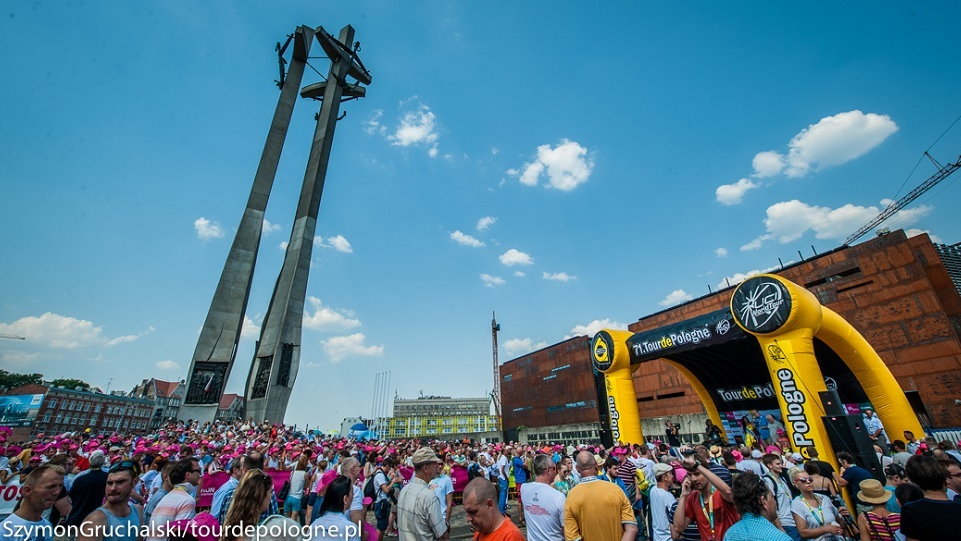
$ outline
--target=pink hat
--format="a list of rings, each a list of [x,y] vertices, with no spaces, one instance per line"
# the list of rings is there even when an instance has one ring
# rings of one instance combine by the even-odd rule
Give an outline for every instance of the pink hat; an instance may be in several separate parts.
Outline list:
[[[318,491],[325,489],[329,484],[335,480],[339,476],[335,470],[329,470],[323,474],[317,486]]]
[[[615,447],[610,453],[614,456],[618,456],[627,454],[627,450],[625,448],[621,447]]]
[[[770,454],[778,454],[782,451],[781,450],[778,446],[770,445],[766,448],[766,452]]]
[[[6,448],[8,456],[9,455],[16,455],[21,453],[23,449],[20,447],[16,445],[11,445]]]
[[[731,453],[734,458],[735,458],[736,462],[739,462],[743,460],[743,456],[741,452],[737,450],[732,450]]]
[[[168,530],[175,531],[180,535],[188,534],[200,541],[217,541],[217,536],[212,532],[219,531],[220,522],[208,512],[202,512],[190,519],[184,519],[173,521],[168,524]]]
[[[179,452],[181,446],[173,444],[175,445],[169,445],[165,450],[169,453],[175,453]]]

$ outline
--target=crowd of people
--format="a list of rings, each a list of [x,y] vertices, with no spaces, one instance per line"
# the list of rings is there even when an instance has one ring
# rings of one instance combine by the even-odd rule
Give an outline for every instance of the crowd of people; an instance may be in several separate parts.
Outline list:
[[[634,445],[484,443],[469,441],[363,441],[295,431],[292,427],[240,421],[202,425],[174,423],[151,435],[40,434],[28,442],[10,442],[8,433],[0,433],[0,481],[21,487],[16,509],[0,523],[0,541],[129,541],[235,541],[261,539],[443,540],[450,537],[453,506],[460,505],[477,541],[607,541],[840,540],[961,539],[961,454],[951,442],[919,441],[910,433],[893,442],[872,431],[886,483],[882,483],[849,452],[837,453],[838,470],[819,458],[816,448],[792,450],[769,418],[770,432],[732,446],[718,436],[718,427],[708,424],[701,445],[683,445],[677,426],[668,422],[664,439]]]

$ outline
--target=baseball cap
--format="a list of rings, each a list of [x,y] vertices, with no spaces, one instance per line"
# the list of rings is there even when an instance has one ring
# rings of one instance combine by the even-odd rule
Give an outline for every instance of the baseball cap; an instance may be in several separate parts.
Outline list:
[[[655,478],[660,477],[662,474],[673,471],[674,468],[671,465],[663,463],[656,463],[653,468],[654,470]]]

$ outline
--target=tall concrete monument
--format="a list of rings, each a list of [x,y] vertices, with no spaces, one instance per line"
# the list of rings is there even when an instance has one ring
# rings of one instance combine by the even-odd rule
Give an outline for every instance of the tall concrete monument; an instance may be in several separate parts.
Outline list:
[[[319,26],[315,35],[332,63],[325,81],[306,87],[300,95],[322,100],[291,234],[283,264],[261,330],[261,334],[247,380],[246,391],[246,416],[258,421],[282,422],[299,367],[302,324],[308,275],[318,212],[341,100],[365,96],[365,89],[360,84],[370,84],[372,78],[352,48],[354,29],[347,25],[336,39]],[[347,76],[356,79],[359,84],[346,83]]]
[[[296,29],[284,47],[278,47],[281,93],[247,204],[226,262],[192,359],[185,400],[180,412],[180,418],[209,422],[214,418],[235,358],[260,242],[264,214],[313,39],[317,39],[332,62],[327,80],[305,87],[300,96],[322,101],[291,236],[283,265],[270,302],[246,384],[247,417],[282,423],[299,365],[302,320],[313,238],[340,102],[364,96],[371,77],[351,46],[355,30],[347,25],[336,39],[320,27],[313,29],[302,26]],[[294,47],[286,73],[283,54],[292,41]],[[347,76],[358,82],[347,83]]]

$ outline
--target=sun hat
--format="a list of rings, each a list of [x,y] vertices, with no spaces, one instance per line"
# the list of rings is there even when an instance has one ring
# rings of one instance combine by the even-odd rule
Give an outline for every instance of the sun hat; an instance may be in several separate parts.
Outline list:
[[[763,455],[760,450],[755,449],[751,451],[751,457],[755,459],[763,458],[762,457]]]
[[[857,499],[864,502],[878,505],[885,504],[889,501],[892,495],[891,491],[885,489],[883,485],[876,479],[866,479],[859,483],[860,490],[857,494]]]
[[[437,456],[431,448],[427,447],[421,447],[412,455],[412,463],[416,466],[429,463],[441,463],[442,461]]]

